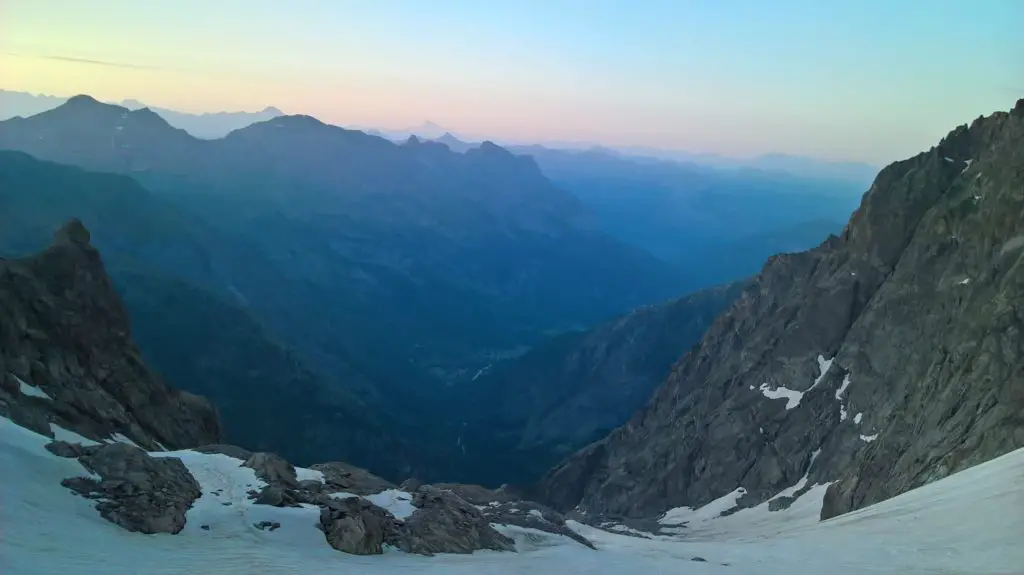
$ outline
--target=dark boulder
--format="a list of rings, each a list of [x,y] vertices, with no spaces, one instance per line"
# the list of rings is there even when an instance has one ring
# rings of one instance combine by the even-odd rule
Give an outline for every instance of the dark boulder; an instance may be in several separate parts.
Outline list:
[[[386,538],[397,533],[395,518],[385,510],[361,498],[333,499],[321,508],[319,526],[323,532],[327,541],[334,549],[355,555],[369,555],[382,553],[382,546]]]
[[[95,506],[104,518],[130,531],[146,533],[179,533],[186,523],[185,514],[201,493],[199,486],[180,459],[152,457],[137,447],[120,443],[113,443],[99,446],[86,448],[86,452],[79,460],[85,468],[97,475],[100,479],[81,477],[67,479],[62,484],[84,497],[101,500]]]

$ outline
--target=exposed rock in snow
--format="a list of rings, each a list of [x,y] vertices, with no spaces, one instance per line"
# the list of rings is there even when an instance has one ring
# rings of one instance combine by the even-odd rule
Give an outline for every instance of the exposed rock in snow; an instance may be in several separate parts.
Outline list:
[[[494,502],[490,505],[480,507],[486,521],[492,525],[514,526],[566,537],[582,545],[593,548],[593,544],[587,539],[568,527],[565,517],[556,511],[545,506],[533,502],[523,501],[518,501],[514,503],[504,502]]]
[[[271,485],[294,489],[298,487],[298,482],[295,469],[291,464],[279,456],[272,453],[261,452],[252,454],[242,465],[254,469],[257,477]]]
[[[121,442],[86,448],[79,460],[85,468],[100,478],[82,477],[68,478],[62,484],[84,497],[100,500],[95,507],[104,518],[128,530],[146,533],[179,533],[185,525],[186,512],[201,495],[199,486],[182,461],[171,458],[153,458],[137,447]]]
[[[451,492],[429,486],[424,486],[412,496],[416,511],[398,526],[398,534],[389,543],[406,552],[427,555],[438,553],[470,553],[477,550],[513,551],[515,547],[513,541],[497,532],[477,508]]]
[[[331,462],[313,465],[310,469],[322,473],[326,492],[339,491],[353,493],[359,495],[368,495],[375,494],[388,489],[395,489],[395,485],[365,470],[343,462]]]
[[[386,537],[393,536],[397,528],[394,517],[383,509],[361,498],[354,497],[340,500],[334,500],[329,504],[321,508],[319,526],[331,547],[343,552],[358,555],[379,554],[383,552],[383,546]]]
[[[1024,518],[1017,511],[1024,500],[1024,449],[879,504],[820,524],[823,488],[815,487],[784,511],[770,512],[763,505],[681,528],[679,536],[633,536],[605,531],[572,521],[567,526],[594,542],[599,551],[590,551],[564,537],[520,527],[497,525],[495,530],[514,541],[517,553],[479,553],[428,558],[391,551],[385,542],[382,556],[364,557],[334,551],[318,528],[320,510],[314,507],[283,509],[247,505],[244,488],[261,486],[252,469],[242,467],[239,460],[218,454],[175,452],[171,457],[184,461],[205,492],[187,513],[186,527],[177,536],[134,536],[100,518],[89,502],[59,486],[61,478],[85,472],[76,461],[53,456],[43,448],[50,440],[0,418],[0,468],[5,472],[0,487],[0,521],[18,528],[5,530],[0,556],[5,572],[39,575],[137,573],[139,565],[166,565],[173,571],[222,574],[351,572],[378,575],[421,573],[428,575],[552,573],[588,573],[596,575],[620,575],[624,573],[702,573],[692,557],[707,558],[707,573],[819,574],[838,575],[926,573],[1014,573],[1024,559],[1017,537],[1024,529]]]

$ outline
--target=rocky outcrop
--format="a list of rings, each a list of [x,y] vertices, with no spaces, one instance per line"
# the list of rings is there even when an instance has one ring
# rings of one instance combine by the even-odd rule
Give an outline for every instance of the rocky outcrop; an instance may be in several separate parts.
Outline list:
[[[515,495],[508,493],[501,489],[495,490],[478,485],[469,484],[447,483],[438,483],[431,486],[435,488],[451,492],[471,504],[480,506],[516,501],[522,499]]]
[[[528,501],[516,501],[503,503],[495,502],[480,508],[487,522],[493,525],[507,525],[527,528],[567,537],[591,549],[595,549],[593,543],[567,526],[565,517],[560,513],[546,506]]]
[[[381,553],[383,544],[387,543],[405,552],[426,555],[441,553],[466,553],[486,549],[504,551],[514,551],[514,543],[493,529],[477,508],[451,492],[424,485],[413,495],[412,505],[418,509],[410,516],[400,520],[386,510],[360,497],[329,500],[322,505],[319,526],[331,546],[339,551],[363,555]]]
[[[628,517],[652,516],[678,506],[698,507],[741,487],[746,490],[741,507],[763,502],[806,476],[810,485],[831,482],[822,516],[828,517],[875,503],[1024,445],[1024,336],[1024,146],[1024,99],[1011,112],[994,114],[952,131],[937,147],[881,171],[842,234],[808,252],[773,257],[727,313],[718,318],[698,346],[679,362],[645,408],[603,440],[574,455],[549,472],[538,487],[538,494],[559,509]]]
[[[506,485],[494,490],[477,485],[445,483],[428,486],[450,493],[471,504],[480,510],[487,523],[494,525],[507,525],[528,528],[568,537],[588,547],[594,548],[591,542],[568,527],[564,516],[550,507],[525,499],[521,494]]]
[[[397,533],[388,541],[403,551],[425,555],[440,553],[470,553],[477,550],[514,551],[514,541],[497,532],[489,523],[481,511],[452,492],[430,486],[423,486],[413,495],[412,504],[418,510],[398,525]]]
[[[79,461],[89,471],[99,477],[75,477],[64,480],[63,485],[85,497],[98,500],[96,508],[104,518],[130,531],[146,533],[179,533],[186,523],[185,513],[201,494],[199,486],[182,462],[174,458],[153,458],[138,447],[121,443],[113,443],[85,448]]]
[[[279,486],[287,488],[295,488],[299,486],[294,466],[279,456],[273,453],[260,452],[252,454],[242,465],[251,468],[255,471],[257,477],[273,486]]]
[[[340,500],[333,500],[321,508],[319,527],[324,533],[328,543],[335,549],[352,554],[360,555],[381,554],[385,538],[395,538],[397,531],[397,520],[385,510],[361,498],[354,497]]]
[[[321,509],[319,526],[331,546],[341,551],[356,554],[376,554],[381,552],[385,543],[405,552],[426,555],[441,553],[470,553],[480,550],[515,551],[515,542],[496,530],[494,526],[516,526],[568,537],[587,547],[594,548],[592,543],[568,527],[565,517],[550,508],[528,501],[514,500],[478,486],[449,485],[445,487],[425,485],[412,492],[411,505],[417,509],[408,517],[397,518],[388,511],[361,497],[334,498],[326,497],[319,502]],[[310,493],[292,492],[293,496],[299,498],[312,498]]]
[[[119,434],[148,449],[181,448],[216,442],[221,434],[216,412],[204,398],[170,388],[144,364],[131,338],[128,319],[105,271],[98,252],[90,245],[90,233],[75,219],[58,231],[51,246],[40,254],[18,260],[0,260],[0,383],[0,414],[41,434],[53,437],[53,424],[98,441]]]
[[[361,468],[342,462],[331,462],[312,465],[311,469],[324,473],[325,492],[345,492],[357,495],[368,495],[395,488],[395,485]]]

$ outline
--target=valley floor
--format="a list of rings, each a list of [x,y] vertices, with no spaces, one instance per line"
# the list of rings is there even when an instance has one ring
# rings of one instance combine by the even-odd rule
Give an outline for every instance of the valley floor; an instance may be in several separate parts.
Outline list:
[[[600,549],[595,552],[563,537],[516,528],[500,529],[516,539],[520,553],[479,552],[472,555],[446,555],[429,558],[390,551],[381,556],[355,557],[331,549],[316,526],[317,508],[283,509],[251,505],[245,496],[249,470],[225,465],[217,457],[185,452],[163,454],[181,457],[201,484],[204,494],[189,513],[186,527],[182,534],[149,536],[128,532],[102,519],[89,501],[60,486],[61,479],[87,473],[76,460],[60,458],[43,449],[49,439],[0,419],[0,573],[7,575],[175,574],[179,573],[248,574],[343,572],[349,574],[549,573],[802,574],[906,573],[1020,575],[1024,570],[1024,449],[875,506],[822,523],[816,521],[825,487],[818,485],[786,511],[773,513],[751,510],[720,519],[693,522],[677,536],[643,539],[574,525]],[[273,531],[256,529],[252,524],[264,520],[280,522],[281,527]]]

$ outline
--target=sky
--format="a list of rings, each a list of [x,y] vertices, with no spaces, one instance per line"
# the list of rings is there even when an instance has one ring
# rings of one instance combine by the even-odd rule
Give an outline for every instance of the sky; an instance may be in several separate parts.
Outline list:
[[[402,129],[430,120],[459,133],[505,140],[590,142],[621,146],[640,145],[733,155],[779,152],[883,164],[926,150],[955,126],[1011,106],[1024,95],[1024,1],[1015,0],[391,0],[0,0],[0,88],[66,96],[84,92],[104,101],[133,98],[152,105],[185,111],[258,110],[270,105],[340,125]]]

